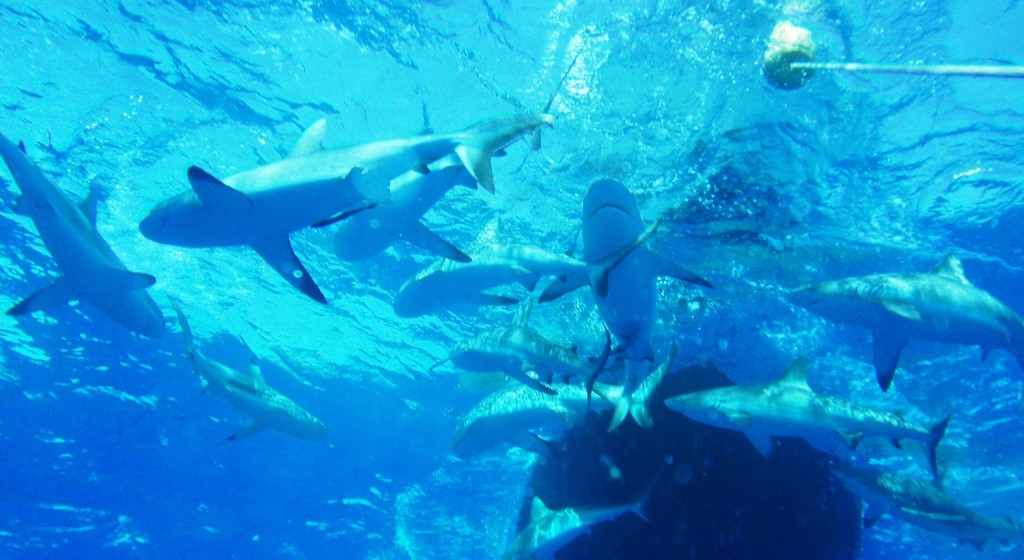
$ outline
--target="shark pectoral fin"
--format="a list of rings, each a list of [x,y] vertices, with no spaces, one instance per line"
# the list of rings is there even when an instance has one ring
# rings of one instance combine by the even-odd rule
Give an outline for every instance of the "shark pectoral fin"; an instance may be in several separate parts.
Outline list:
[[[739,411],[726,411],[725,414],[729,419],[733,423],[740,428],[749,428],[752,424],[753,419],[750,415]]]
[[[873,527],[881,517],[886,513],[887,509],[885,506],[876,504],[869,501],[866,509],[864,513],[863,525],[867,528]]]
[[[467,303],[479,306],[492,305],[502,306],[519,304],[519,300],[511,297],[490,294],[482,292],[467,295],[465,299]]]
[[[961,540],[960,542],[961,544],[965,543],[969,544],[977,550],[980,551],[984,551],[984,546],[985,548],[986,541],[982,539],[970,539],[968,540]]]
[[[905,302],[886,300],[881,300],[879,303],[883,308],[895,315],[914,322],[921,322],[922,318],[918,309],[912,304]]]
[[[538,302],[543,303],[556,299],[583,286],[587,283],[587,279],[579,275],[568,275],[556,279],[547,286],[538,298]]]
[[[597,380],[607,363],[611,353],[611,337],[610,332],[605,328],[606,341],[602,353],[588,373],[585,382],[588,410],[591,408],[591,404],[592,394],[596,389]],[[608,398],[603,395],[599,395],[603,398]]]
[[[192,188],[204,206],[218,208],[244,210],[252,208],[253,204],[251,199],[243,193],[227,185],[198,166],[193,166],[188,169],[187,175]]]
[[[134,272],[122,269],[103,266],[104,274],[114,282],[123,285],[125,290],[145,289],[155,284],[156,278],[150,274]]]
[[[254,241],[251,245],[272,268],[276,271],[286,280],[295,287],[311,298],[321,303],[326,303],[326,299],[308,272],[295,255],[287,235]]]
[[[691,283],[711,288],[715,287],[710,282],[679,264],[664,257],[652,251],[648,250],[649,256],[653,264],[656,276],[667,276]]]
[[[88,195],[79,203],[78,207],[79,209],[94,229],[96,228],[96,221],[98,201],[98,189],[94,188],[90,188]]]
[[[300,157],[319,152],[323,149],[323,143],[327,129],[327,122],[326,118],[321,118],[309,126],[300,136],[293,145],[285,158],[291,158]]]
[[[450,243],[446,241],[430,230],[421,223],[417,222],[401,233],[401,237],[412,244],[440,257],[459,262],[471,262],[472,259],[462,251]]]
[[[930,429],[926,443],[926,449],[929,465],[935,481],[940,481],[937,465],[937,447],[945,435],[951,415],[947,415],[944,419],[938,422]]]
[[[553,395],[557,395],[557,391],[538,380],[528,375],[524,370],[520,372],[509,372],[509,376],[526,386],[546,394]]]
[[[899,439],[894,438],[890,440],[890,441],[894,448],[901,450],[903,449],[902,444]]]
[[[55,282],[35,292],[27,297],[7,311],[6,314],[12,316],[19,316],[37,311],[48,310],[56,307],[67,302],[74,297],[70,284],[62,278],[58,278]]]
[[[354,187],[366,200],[380,204],[388,204],[391,202],[390,179],[382,173],[373,171],[367,171],[358,167],[351,169],[345,178],[345,181],[351,183]]]
[[[229,436],[227,439],[232,441],[252,436],[265,430],[269,427],[252,419],[248,425],[237,432]]]
[[[883,391],[888,391],[898,364],[900,354],[909,340],[905,337],[895,336],[888,336],[875,330],[873,334],[874,363],[878,382]]]
[[[460,144],[455,150],[463,165],[483,188],[491,193],[495,192],[492,166],[490,158],[491,154],[484,150],[476,146],[464,144]]]
[[[431,171],[429,167],[426,163],[422,162],[417,162],[412,166],[412,170],[413,170],[420,174],[425,175],[429,174]]]
[[[770,435],[762,433],[752,432],[754,433],[745,433],[748,439],[765,459],[770,459],[773,449],[773,443]]]
[[[363,211],[372,209],[378,206],[379,204],[375,202],[366,202],[327,218],[311,224],[310,227],[317,228],[321,228],[344,220]]]
[[[229,378],[224,381],[225,385],[229,386],[232,391],[239,391],[251,395],[259,395],[261,391],[248,379],[242,378]]]
[[[865,434],[862,432],[839,432],[839,434],[843,439],[847,445],[851,450],[856,450],[856,449],[860,442],[864,437]]]

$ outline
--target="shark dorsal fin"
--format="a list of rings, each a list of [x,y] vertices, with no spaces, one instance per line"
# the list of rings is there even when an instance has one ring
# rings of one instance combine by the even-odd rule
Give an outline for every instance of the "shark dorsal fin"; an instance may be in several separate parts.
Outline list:
[[[534,496],[531,505],[530,521],[533,523],[549,514],[551,510],[546,505],[540,497]]]
[[[792,362],[780,378],[776,381],[776,385],[781,385],[802,388],[809,388],[808,381],[809,362],[807,356],[801,356]]]
[[[932,269],[931,273],[937,275],[947,277],[958,281],[964,284],[970,284],[964,273],[960,259],[954,254],[950,254]]]
[[[529,321],[532,311],[534,303],[534,300],[531,296],[524,301],[517,311],[513,321],[514,326],[525,328]]]
[[[309,126],[296,141],[289,152],[286,157],[290,158],[306,156],[323,150],[323,142],[327,128],[327,123],[326,118],[321,118]]]
[[[199,167],[193,166],[188,169],[188,179],[195,193],[205,206],[225,208],[252,208],[252,201],[245,194],[229,186]]]

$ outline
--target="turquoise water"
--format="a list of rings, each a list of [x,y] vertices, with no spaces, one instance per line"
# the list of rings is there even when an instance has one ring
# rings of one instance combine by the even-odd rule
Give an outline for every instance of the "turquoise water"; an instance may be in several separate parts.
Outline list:
[[[347,264],[335,258],[330,227],[293,233],[292,244],[330,302],[321,306],[290,287],[249,248],[190,249],[157,244],[140,235],[137,224],[156,203],[189,187],[184,170],[195,164],[220,177],[281,159],[306,125],[326,115],[328,147],[413,136],[425,128],[451,133],[486,118],[540,110],[573,59],[577,59],[551,109],[557,120],[538,153],[517,142],[494,162],[496,193],[455,188],[425,218],[430,228],[467,252],[509,239],[561,252],[576,248],[583,194],[594,180],[610,176],[631,187],[647,220],[665,219],[654,246],[716,284],[711,291],[661,279],[654,347],[660,357],[676,342],[679,367],[712,362],[737,383],[773,380],[798,354],[812,357],[812,387],[923,421],[954,414],[939,453],[948,492],[991,516],[1021,513],[1024,442],[1019,427],[1021,371],[1009,353],[996,351],[982,364],[976,348],[911,342],[892,390],[879,392],[872,369],[869,332],[824,321],[785,300],[786,291],[810,282],[878,272],[924,272],[951,251],[961,256],[969,280],[1023,312],[1024,98],[1020,81],[818,74],[800,91],[776,91],[760,75],[765,42],[777,20],[789,19],[813,31],[820,59],[913,63],[1019,63],[1024,10],[1017,2],[717,2],[681,7],[674,2],[519,2],[463,0],[388,4],[347,2],[179,2],[1,2],[0,130],[72,198],[100,189],[98,229],[130,269],[157,276],[150,292],[170,319],[169,296],[182,302],[204,352],[242,369],[256,353],[269,383],[324,421],[329,437],[312,443],[272,432],[228,443],[246,417],[220,399],[202,393],[175,331],[157,339],[140,338],[83,304],[0,322],[0,558],[499,558],[513,537],[535,457],[513,449],[463,461],[450,455],[450,440],[460,418],[486,393],[464,387],[455,368],[430,369],[459,339],[511,319],[512,309],[494,309],[401,319],[390,308],[398,287],[435,257],[402,242],[371,260]],[[0,204],[0,308],[10,308],[57,272],[30,222],[13,211],[18,189],[4,172]],[[863,558],[1011,557],[995,543],[984,552],[885,517],[864,535]],[[592,357],[600,351],[601,322],[588,293],[582,291],[536,308],[532,324],[548,337]],[[918,456],[885,452],[881,465],[926,477]]]

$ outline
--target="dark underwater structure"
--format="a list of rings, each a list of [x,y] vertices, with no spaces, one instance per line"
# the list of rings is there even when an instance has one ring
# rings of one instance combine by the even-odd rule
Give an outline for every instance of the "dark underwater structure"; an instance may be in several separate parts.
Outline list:
[[[665,397],[727,385],[731,382],[711,364],[670,371],[651,399],[654,428],[646,431],[629,420],[613,433],[606,433],[611,411],[587,414],[569,433],[563,450],[555,450],[537,464],[531,482],[536,494],[552,509],[581,505],[596,506],[626,503],[635,499],[654,478],[659,478],[645,508],[648,522],[629,514],[593,527],[591,533],[574,540],[556,553],[556,558],[621,559],[630,558],[716,560],[745,559],[819,559],[842,560],[859,558],[862,537],[860,502],[829,473],[829,457],[797,439],[774,439],[775,447],[770,459],[763,458],[742,433],[707,427],[663,407]],[[529,521],[530,503],[526,502],[520,516],[520,528]]]

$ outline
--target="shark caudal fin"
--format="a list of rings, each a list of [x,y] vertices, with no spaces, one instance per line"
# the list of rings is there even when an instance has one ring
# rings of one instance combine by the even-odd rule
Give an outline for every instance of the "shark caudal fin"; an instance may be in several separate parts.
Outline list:
[[[491,157],[515,140],[527,133],[546,125],[551,125],[554,121],[554,117],[548,114],[525,114],[487,120],[467,128],[456,136],[457,145],[455,151],[462,163],[478,183],[490,192],[494,193],[494,184]]]
[[[929,431],[926,443],[926,451],[930,468],[934,479],[938,482],[939,476],[937,465],[937,448],[939,443],[945,434],[951,415],[947,415],[944,419],[935,424]]]

